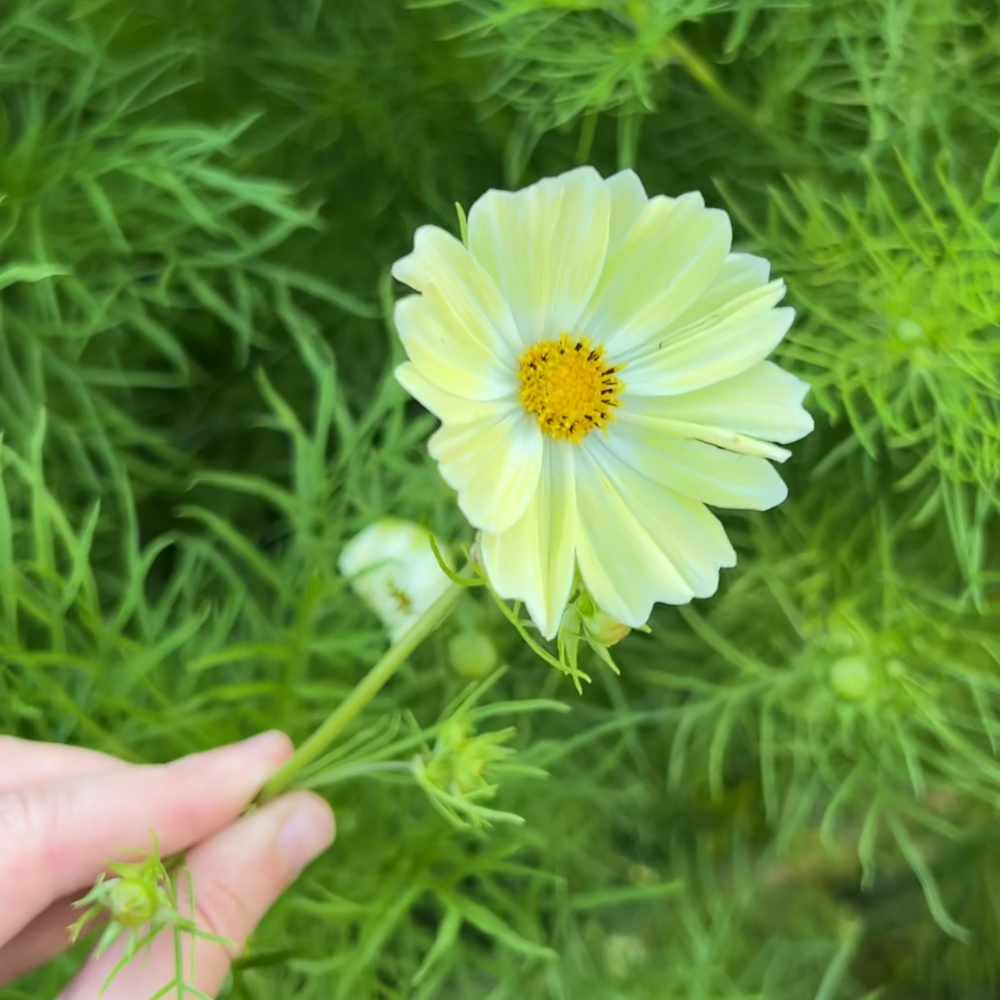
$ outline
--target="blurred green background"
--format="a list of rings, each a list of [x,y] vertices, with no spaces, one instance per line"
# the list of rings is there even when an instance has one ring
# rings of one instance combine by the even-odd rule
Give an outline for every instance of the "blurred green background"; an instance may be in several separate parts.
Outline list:
[[[479,594],[415,656],[358,723],[342,763],[433,723],[467,684],[448,663],[446,641],[458,629],[486,631],[512,668],[484,696],[517,731],[519,761],[548,770],[548,780],[504,774],[495,804],[527,821],[480,833],[451,826],[412,781],[337,772],[322,786],[338,812],[339,842],[274,909],[238,962],[226,996],[243,999],[662,1000],[988,1000],[1000,990],[998,506],[1000,433],[1000,8],[991,0],[200,0],[2,0],[0,41],[0,732],[99,748],[134,761],[160,761],[279,725],[300,742],[385,648],[384,633],[335,572],[343,541],[379,515],[426,519],[445,539],[471,539],[423,447],[434,420],[395,385],[390,267],[423,222],[457,229],[454,205],[589,161],[606,174],[631,165],[652,194],[696,190],[734,216],[738,247],[768,256],[800,315],[778,359],[812,383],[817,428],[783,469],[792,495],[776,512],[723,516],[741,558],[714,599],[655,613],[652,635],[632,635],[615,649],[621,678],[590,661],[584,693],[531,655]],[[54,997],[80,951],[3,991],[12,1000]]]

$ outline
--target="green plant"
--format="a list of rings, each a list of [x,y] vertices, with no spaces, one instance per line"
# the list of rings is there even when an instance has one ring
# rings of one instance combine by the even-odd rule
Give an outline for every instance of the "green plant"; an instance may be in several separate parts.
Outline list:
[[[785,467],[791,498],[777,513],[725,516],[739,561],[713,599],[655,614],[652,635],[631,634],[612,649],[617,675],[600,662],[581,629],[564,635],[583,689],[528,651],[509,623],[521,616],[477,588],[298,778],[335,803],[340,841],[277,906],[236,963],[227,997],[538,998],[837,1000],[990,997],[998,987],[995,842],[998,765],[997,333],[1000,20],[989,0],[637,2],[310,0],[309,4],[11,0],[0,20],[0,732],[95,747],[133,761],[161,761],[279,725],[301,746],[388,647],[383,629],[335,569],[344,542],[377,518],[409,517],[461,546],[473,540],[424,450],[435,421],[398,389],[389,268],[422,222],[454,227],[454,202],[591,161],[604,172],[635,165],[651,193],[693,190],[737,214],[736,245],[769,258],[798,313],[782,359],[812,383],[817,429]],[[484,636],[506,669],[472,686],[454,669],[453,638]],[[57,995],[80,949],[3,990],[15,1000]]]

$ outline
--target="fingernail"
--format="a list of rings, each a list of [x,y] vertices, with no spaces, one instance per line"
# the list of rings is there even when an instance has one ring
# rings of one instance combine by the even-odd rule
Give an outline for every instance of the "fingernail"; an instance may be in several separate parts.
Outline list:
[[[286,820],[280,834],[279,847],[295,875],[331,845],[335,834],[335,825],[332,811],[326,802],[312,793],[293,793],[297,800],[292,813]]]

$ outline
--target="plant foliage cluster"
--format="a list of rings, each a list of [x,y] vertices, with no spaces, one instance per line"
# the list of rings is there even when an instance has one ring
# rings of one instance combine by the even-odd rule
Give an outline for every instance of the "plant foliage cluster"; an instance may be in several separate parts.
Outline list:
[[[0,730],[29,738],[80,743],[142,762],[168,759],[277,725],[301,741],[385,648],[384,634],[335,571],[343,541],[381,515],[427,520],[441,538],[471,540],[423,448],[434,421],[395,386],[389,269],[422,221],[454,227],[453,203],[591,161],[606,173],[633,165],[653,193],[696,189],[735,215],[738,244],[770,258],[799,314],[781,360],[812,383],[817,429],[785,467],[791,497],[777,512],[726,519],[741,559],[713,600],[656,612],[651,632],[616,647],[617,677],[582,650],[583,696],[529,653],[480,591],[417,655],[307,780],[330,796],[338,813],[339,843],[277,906],[236,965],[229,997],[542,1000],[833,1000],[994,997],[1000,987],[998,824],[1000,793],[1000,547],[1000,9],[988,0],[306,0],[6,0],[0,21]],[[510,669],[470,692],[446,655],[456,629],[489,634]],[[79,952],[9,988],[11,999],[54,996]]]

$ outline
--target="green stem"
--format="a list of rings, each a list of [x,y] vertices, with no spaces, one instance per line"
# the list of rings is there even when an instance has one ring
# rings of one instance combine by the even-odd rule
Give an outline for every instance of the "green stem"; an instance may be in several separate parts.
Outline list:
[[[801,160],[801,151],[789,145],[785,139],[763,124],[754,109],[745,103],[727,89],[715,72],[710,62],[689,46],[675,34],[671,35],[666,44],[666,55],[681,64],[693,80],[697,83],[715,100],[717,104],[762,140],[771,145],[792,162]]]
[[[454,583],[414,623],[407,632],[387,651],[316,731],[299,747],[295,753],[267,782],[255,800],[258,807],[285,791],[300,772],[319,757],[343,732],[382,688],[407,658],[449,615],[466,589],[463,585]]]
[[[753,110],[729,92],[719,79],[709,62],[674,34],[669,39],[666,50],[683,65],[691,77],[725,109],[755,130],[760,130]]]

